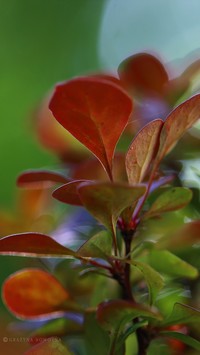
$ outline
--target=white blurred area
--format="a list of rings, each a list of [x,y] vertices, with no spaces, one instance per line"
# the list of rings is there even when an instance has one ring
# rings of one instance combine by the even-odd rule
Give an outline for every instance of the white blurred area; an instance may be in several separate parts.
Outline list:
[[[128,56],[137,52],[146,51],[157,53],[165,63],[173,61],[176,74],[183,70],[187,65],[200,56],[200,0],[107,0],[99,38],[99,53],[103,68],[111,70],[116,70],[120,62]]]

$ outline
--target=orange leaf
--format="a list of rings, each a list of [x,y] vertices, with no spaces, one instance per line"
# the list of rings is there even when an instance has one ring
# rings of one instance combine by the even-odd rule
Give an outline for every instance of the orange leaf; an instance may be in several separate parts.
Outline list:
[[[57,280],[57,279],[50,274],[44,271],[37,269],[30,269],[32,268],[18,271],[10,276],[4,283],[2,292],[4,301],[8,309],[16,316],[23,318],[34,318],[44,316],[54,312],[64,311],[64,304],[69,298],[69,294],[64,288]]]

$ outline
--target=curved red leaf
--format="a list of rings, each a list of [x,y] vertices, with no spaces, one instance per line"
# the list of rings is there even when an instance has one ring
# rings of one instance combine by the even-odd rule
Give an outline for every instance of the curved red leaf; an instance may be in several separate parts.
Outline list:
[[[48,236],[40,233],[22,233],[20,234],[14,234],[0,239],[0,255],[15,255],[31,257],[50,257],[48,256],[55,257],[72,257],[76,255],[76,253],[69,249],[56,242],[55,240]]]
[[[67,178],[62,174],[57,172],[45,170],[28,170],[19,175],[18,179],[17,180],[17,185],[20,187],[48,187],[52,186],[55,183],[66,183],[70,181],[71,180]]]
[[[138,53],[140,54],[133,55],[124,60],[120,65],[118,69],[119,76],[122,81],[128,88],[142,96],[145,95],[152,96],[157,95],[162,96],[164,92],[165,86],[169,80],[168,75],[162,63],[154,56],[148,53]]]
[[[79,195],[77,189],[80,184],[87,181],[90,183],[92,182],[88,180],[75,180],[73,181],[68,183],[64,185],[63,185],[55,190],[54,191],[52,195],[54,198],[64,203],[77,206],[81,206],[83,205]]]
[[[86,77],[84,78],[78,78],[64,83],[57,86],[49,106],[53,114],[60,124],[64,126],[69,132],[90,150],[100,161],[112,180],[112,161],[115,148],[118,141],[127,123],[132,110],[132,101],[125,91],[115,84],[110,81],[93,77]]]

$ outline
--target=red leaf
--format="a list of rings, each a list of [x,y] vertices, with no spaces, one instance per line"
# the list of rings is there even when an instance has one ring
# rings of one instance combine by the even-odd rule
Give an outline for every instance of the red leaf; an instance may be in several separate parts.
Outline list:
[[[78,206],[82,206],[82,202],[78,193],[77,188],[81,183],[89,181],[87,182],[91,183],[91,181],[87,180],[76,180],[63,185],[55,190],[54,191],[52,195],[54,198],[64,203]]]
[[[159,146],[159,138],[161,129],[163,124],[162,120],[158,119],[151,122],[144,127],[138,134],[134,139],[130,146],[126,156],[126,169],[128,177],[129,182],[132,184],[140,183],[144,178],[147,171],[156,153]]]
[[[84,205],[94,217],[98,219],[102,223],[109,229],[111,230],[115,229],[116,222],[122,211],[126,208],[130,206],[144,194],[145,190],[145,186],[141,185],[131,186],[127,184],[111,183],[110,182],[100,183],[85,182],[78,186],[78,191],[81,200]]]
[[[38,233],[23,233],[19,234],[14,234],[0,239],[0,255],[15,255],[31,257],[50,257],[48,256],[55,257],[72,257],[76,255],[76,253],[69,249],[63,246],[50,237],[46,235]]]
[[[62,311],[66,309],[64,305],[69,298],[69,294],[53,275],[38,269],[30,269],[32,268],[18,271],[12,275],[4,282],[2,292],[3,299],[8,309],[16,316],[24,318],[34,318],[47,315],[51,313]]]
[[[66,183],[70,180],[63,175],[59,173],[51,171],[45,170],[28,170],[30,171],[26,171],[19,175],[18,179],[17,180],[17,185],[20,187],[28,186],[33,187],[49,187],[55,184],[56,183]]]
[[[120,78],[125,85],[127,87],[141,96],[147,95],[148,96],[153,96],[157,95],[162,96],[164,92],[165,86],[168,81],[168,75],[164,67],[160,61],[154,56],[150,54],[146,53],[140,53],[129,57],[122,62],[119,67],[118,71]]]
[[[164,156],[172,149],[177,142],[183,135],[200,117],[200,93],[187,100],[180,105],[174,110],[170,113],[165,122],[162,129],[160,137],[160,145],[158,154],[157,163],[161,161]]]
[[[76,138],[90,150],[100,161],[112,180],[112,161],[115,147],[127,123],[132,110],[132,101],[126,93],[117,85],[106,80],[92,77],[74,79],[57,86],[56,90],[50,103],[50,109],[57,120],[61,124]]]

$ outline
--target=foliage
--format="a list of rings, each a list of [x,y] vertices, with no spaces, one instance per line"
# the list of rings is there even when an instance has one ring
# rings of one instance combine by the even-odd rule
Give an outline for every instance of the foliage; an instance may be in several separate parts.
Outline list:
[[[17,184],[28,192],[43,193],[48,202],[51,192],[54,199],[75,207],[67,210],[68,220],[61,225],[61,240],[59,236],[60,214],[53,205],[50,210],[57,220],[52,226],[51,237],[47,235],[43,224],[33,231],[35,215],[19,225],[20,233],[9,235],[0,239],[0,254],[41,258],[44,264],[51,258],[53,267],[48,271],[36,268],[27,268],[12,275],[3,283],[2,296],[9,311],[20,319],[34,322],[43,319],[45,323],[28,334],[32,347],[26,354],[50,354],[94,354],[94,349],[97,354],[128,354],[131,345],[131,354],[152,354],[162,343],[171,354],[175,354],[178,346],[187,354],[191,346],[196,351],[200,350],[199,333],[200,312],[197,301],[192,308],[191,301],[185,294],[193,296],[198,288],[198,266],[192,264],[192,256],[195,248],[199,247],[199,214],[192,190],[184,186],[175,162],[172,169],[171,159],[176,161],[177,152],[174,148],[188,129],[197,122],[200,116],[200,93],[176,105],[190,85],[190,78],[194,73],[192,66],[178,78],[171,80],[160,60],[150,54],[143,53],[131,56],[119,65],[119,78],[108,74],[98,74],[73,79],[57,85],[49,104],[50,109],[57,122],[54,149],[60,157],[62,171],[26,171],[19,176]],[[78,230],[76,215],[76,207],[84,219],[91,215],[89,226],[81,233],[76,232],[72,243],[67,237],[65,229],[74,219]],[[59,123],[96,157],[92,158],[84,147],[84,155],[80,144],[77,152],[74,139],[69,152],[63,153],[63,127],[59,132]],[[149,116],[146,123],[147,113],[143,104],[148,98],[156,117]],[[51,126],[46,125],[47,137],[55,137]],[[158,112],[161,102],[166,108],[160,119]],[[27,211],[35,206],[31,199]],[[8,225],[8,234],[16,227]],[[135,135],[131,143],[130,135]],[[196,151],[190,153],[195,157]],[[4,222],[4,236],[6,227]]]

